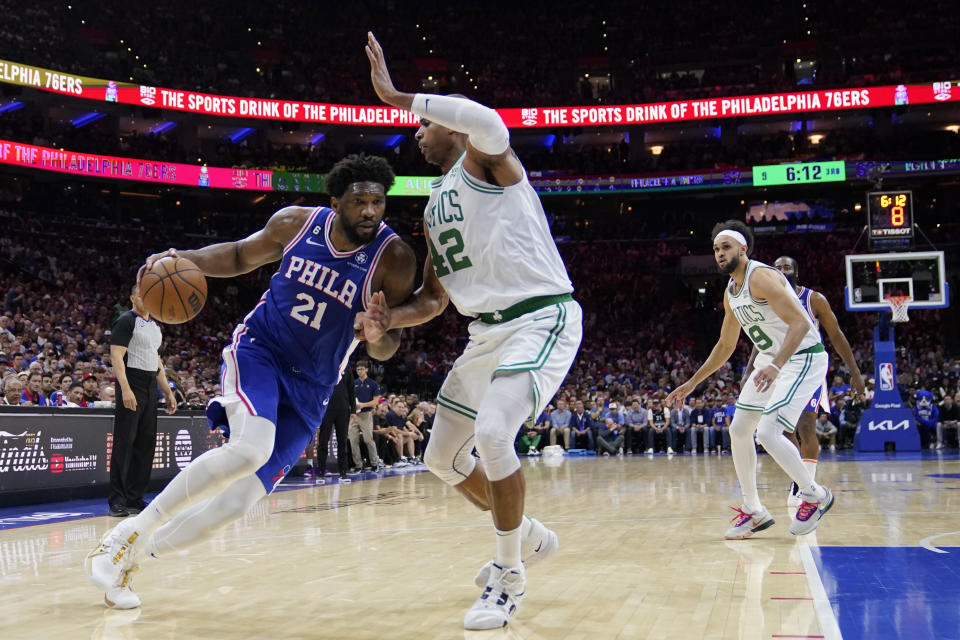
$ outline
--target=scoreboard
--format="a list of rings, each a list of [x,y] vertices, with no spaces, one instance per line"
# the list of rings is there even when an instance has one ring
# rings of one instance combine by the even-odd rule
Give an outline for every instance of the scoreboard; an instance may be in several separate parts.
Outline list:
[[[869,236],[871,243],[890,244],[909,244],[913,238],[913,221],[912,192],[905,190],[887,191],[871,192],[867,194],[867,212]]]

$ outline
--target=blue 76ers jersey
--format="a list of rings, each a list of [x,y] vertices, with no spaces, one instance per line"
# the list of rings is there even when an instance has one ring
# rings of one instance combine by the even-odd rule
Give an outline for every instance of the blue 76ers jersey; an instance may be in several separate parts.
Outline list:
[[[811,297],[812,293],[811,289],[802,286],[800,291],[797,295],[803,307],[813,323],[815,328],[819,329],[819,323],[813,310]]]
[[[271,279],[269,288],[235,332],[246,333],[257,342],[268,347],[282,363],[291,366],[295,372],[311,379],[322,386],[331,388],[338,383],[342,370],[357,344],[353,327],[355,315],[365,309],[371,295],[372,278],[384,248],[398,236],[383,222],[372,242],[352,251],[340,252],[335,249],[331,240],[332,225],[337,213],[326,207],[319,207],[310,216],[296,237],[285,247],[280,267]]]

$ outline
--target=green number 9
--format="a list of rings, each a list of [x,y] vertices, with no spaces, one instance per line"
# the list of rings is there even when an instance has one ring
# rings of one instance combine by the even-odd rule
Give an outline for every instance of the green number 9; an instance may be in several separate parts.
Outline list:
[[[758,350],[762,351],[767,349],[773,345],[773,341],[768,337],[758,325],[752,325],[747,331],[747,333],[756,346]]]

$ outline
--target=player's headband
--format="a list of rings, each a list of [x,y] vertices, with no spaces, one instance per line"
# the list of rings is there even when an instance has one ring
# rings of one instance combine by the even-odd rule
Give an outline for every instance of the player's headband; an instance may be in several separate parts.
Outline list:
[[[716,236],[714,240],[715,245],[721,237],[725,236],[730,238],[742,245],[747,246],[749,245],[744,235],[734,230],[726,229],[719,232]]]

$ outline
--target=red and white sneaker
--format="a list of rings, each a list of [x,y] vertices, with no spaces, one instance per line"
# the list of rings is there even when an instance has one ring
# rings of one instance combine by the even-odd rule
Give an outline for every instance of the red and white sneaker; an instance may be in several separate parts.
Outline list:
[[[823,515],[833,506],[834,496],[828,488],[823,487],[824,495],[821,500],[816,496],[804,492],[800,494],[803,500],[789,529],[792,535],[803,535],[812,532],[818,527]]]
[[[748,511],[745,504],[743,508],[731,507],[737,514],[731,519],[733,526],[727,530],[724,537],[729,540],[745,539],[750,537],[754,534],[773,526],[775,522],[768,510],[762,506],[759,511],[753,512]]]

